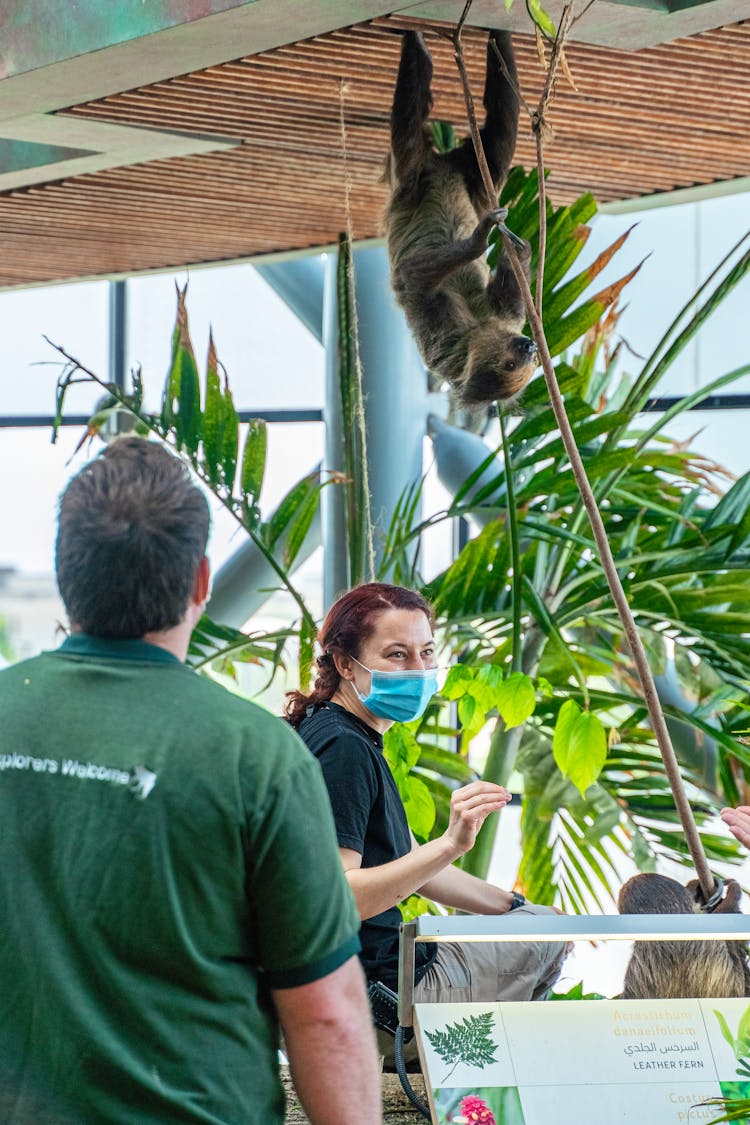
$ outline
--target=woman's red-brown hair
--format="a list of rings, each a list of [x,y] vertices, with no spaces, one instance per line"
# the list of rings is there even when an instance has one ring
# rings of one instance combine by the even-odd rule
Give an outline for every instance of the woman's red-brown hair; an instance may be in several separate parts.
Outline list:
[[[432,625],[433,617],[432,608],[423,596],[414,590],[384,583],[373,582],[357,586],[340,596],[330,609],[316,639],[323,651],[317,660],[318,670],[313,690],[308,694],[298,691],[288,692],[285,713],[292,726],[297,727],[305,716],[308,707],[332,699],[341,681],[332,656],[334,650],[358,658],[363,643],[374,632],[377,615],[389,609],[421,610]]]

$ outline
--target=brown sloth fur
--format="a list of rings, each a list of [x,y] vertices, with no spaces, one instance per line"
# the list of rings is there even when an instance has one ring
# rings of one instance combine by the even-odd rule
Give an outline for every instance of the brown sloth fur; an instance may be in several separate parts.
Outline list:
[[[625,974],[622,999],[656,999],[719,997],[741,997],[750,995],[750,972],[748,968],[747,944],[739,941],[671,941],[649,942],[640,941],[635,943]],[[618,898],[619,914],[690,914],[701,911],[696,898],[699,893],[697,880],[684,887],[673,879],[653,873],[635,875],[622,886]],[[740,913],[741,888],[735,880],[726,880],[725,895],[713,913]]]
[[[521,333],[526,318],[519,288],[502,249],[496,270],[491,273],[485,255],[489,231],[505,214],[489,207],[470,139],[448,153],[436,152],[427,122],[431,106],[432,59],[419,33],[413,32],[405,32],[391,116],[391,151],[385,175],[392,192],[386,213],[385,224],[393,287],[427,367],[437,376],[452,383],[464,405],[513,400],[527,384],[538,363],[535,343]],[[516,143],[518,112],[515,63],[509,33],[492,31],[488,42],[484,102],[486,114],[481,136],[496,193],[505,182]],[[528,276],[530,246],[522,239],[515,239],[521,261]],[[509,83],[491,46],[494,41],[513,80]]]

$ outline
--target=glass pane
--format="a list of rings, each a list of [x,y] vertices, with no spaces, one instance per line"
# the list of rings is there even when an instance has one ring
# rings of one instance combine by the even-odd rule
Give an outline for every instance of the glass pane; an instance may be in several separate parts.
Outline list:
[[[83,467],[88,456],[96,454],[101,447],[98,441],[73,457],[74,448],[85,432],[79,427],[63,429],[56,445],[51,445],[47,429],[0,429],[0,473],[5,484],[0,495],[0,519],[4,532],[0,546],[0,624],[5,620],[8,646],[14,658],[20,658],[56,643],[58,623],[65,620],[64,610],[58,596],[54,580],[54,547],[57,499],[69,478]],[[270,428],[266,486],[260,501],[265,515],[270,513],[290,487],[322,461],[324,436],[322,423],[275,425]],[[212,501],[214,519],[209,551],[212,566],[216,571],[244,540],[244,532],[224,508]],[[322,596],[322,563],[320,557],[304,581],[315,596],[311,600],[314,613],[320,612]],[[279,602],[280,607],[262,611],[289,621],[293,614]],[[0,628],[0,653],[3,649],[3,632]]]
[[[0,396],[0,414],[53,414],[55,406],[55,385],[64,362],[44,339],[44,334],[106,380],[108,376],[108,312],[109,282],[94,282],[0,293],[0,329],[3,341],[3,363]],[[69,413],[89,414],[102,393],[97,387],[73,387],[70,392],[67,409]]]
[[[268,686],[269,669],[267,665],[241,664],[236,665],[237,682],[241,692],[249,697],[258,699],[264,707],[276,714],[282,714],[285,701],[285,692],[299,688],[297,665],[298,646],[290,642],[288,646],[286,668],[280,668],[272,684]],[[275,592],[259,611],[253,614],[243,627],[248,632],[266,631],[271,632],[288,627],[292,621],[299,621],[300,613],[298,605],[287,591]],[[316,621],[321,621],[323,614],[323,551],[321,546],[303,563],[293,576],[295,588],[299,591]]]
[[[196,271],[190,274],[187,301],[191,335],[200,374],[203,380],[210,325],[218,355],[227,372],[237,409],[322,408],[324,396],[324,353],[321,345],[249,264]],[[176,305],[175,280],[184,285],[185,273],[138,278],[128,281],[128,365],[142,365],[148,407],[155,409],[159,404],[169,361]]]
[[[748,430],[750,423],[750,410],[716,410],[712,411],[691,411],[674,418],[665,428],[664,433],[676,441],[687,443],[689,448],[713,460],[736,476],[740,476],[750,471],[750,453],[748,449]],[[649,427],[656,422],[656,414],[640,416]],[[726,489],[732,484],[730,479],[724,482]]]
[[[445,519],[425,531],[420,548],[420,569],[426,581],[431,581],[449,567],[453,560],[457,521]],[[452,501],[453,497],[439,479],[431,439],[425,438],[423,445],[423,465],[424,481],[422,493],[421,519],[426,519],[446,509]],[[488,445],[488,455],[491,450]]]
[[[51,445],[49,431],[38,429],[6,429],[0,431],[0,473],[5,484],[0,495],[0,518],[4,531],[0,545],[0,623],[4,623],[9,654],[14,659],[22,658],[59,643],[58,624],[66,619],[58,593],[54,577],[54,544],[57,499],[68,478],[78,468],[76,464],[66,465],[80,436],[80,431],[64,430],[56,446]]]
[[[701,384],[748,363],[747,333],[744,327],[750,302],[750,279],[746,277],[725,300],[703,328],[697,341],[697,360]],[[701,276],[706,277],[721,259],[748,229],[748,211],[750,207],[750,195],[743,194],[704,201],[698,209],[697,252]],[[750,374],[722,389],[721,394],[750,393]]]
[[[619,302],[623,311],[616,331],[626,342],[628,348],[621,351],[619,370],[635,377],[679,309],[695,291],[699,284],[694,239],[694,204],[621,215],[597,215],[585,253],[579,261],[583,267],[635,223],[627,241],[592,285],[589,296],[622,277],[644,259],[640,272],[625,288]],[[685,394],[697,388],[695,344],[690,344],[675,362],[656,390],[657,395]]]
[[[618,328],[630,351],[623,351],[619,369],[636,375],[681,307],[689,300],[727,252],[746,231],[748,198],[747,194],[620,215],[600,215],[595,219],[589,242],[577,268],[587,264],[629,227],[636,224],[626,243],[595,282],[595,292],[624,275],[640,261],[647,257],[638,275],[624,290],[620,301],[623,311]],[[705,324],[699,336],[685,349],[668,370],[655,392],[658,396],[685,395],[747,362],[745,340],[736,325],[742,323],[750,296],[750,280],[746,277]],[[750,375],[724,389],[721,393],[737,393],[750,391]]]

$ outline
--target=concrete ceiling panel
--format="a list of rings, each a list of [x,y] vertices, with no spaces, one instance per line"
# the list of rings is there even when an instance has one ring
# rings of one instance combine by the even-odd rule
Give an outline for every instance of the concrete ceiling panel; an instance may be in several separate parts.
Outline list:
[[[750,0],[595,0],[587,9],[581,4],[582,15],[571,31],[571,40],[623,49],[631,51],[692,35],[740,21],[749,15]],[[474,26],[507,28],[516,32],[529,32],[529,20],[523,0],[515,0],[509,15],[499,0],[474,0],[471,11],[471,22]],[[409,17],[450,22],[455,21],[461,5],[452,0],[424,0],[408,9]],[[543,7],[557,25],[562,13],[565,0],[544,0]]]

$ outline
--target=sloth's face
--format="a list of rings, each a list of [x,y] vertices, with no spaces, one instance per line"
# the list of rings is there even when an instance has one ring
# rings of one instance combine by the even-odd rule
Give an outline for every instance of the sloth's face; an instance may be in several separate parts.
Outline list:
[[[538,354],[534,341],[522,335],[516,335],[494,329],[490,333],[482,332],[471,343],[461,384],[461,398],[468,405],[478,405],[496,400],[505,401],[517,396],[531,378],[538,364]]]

